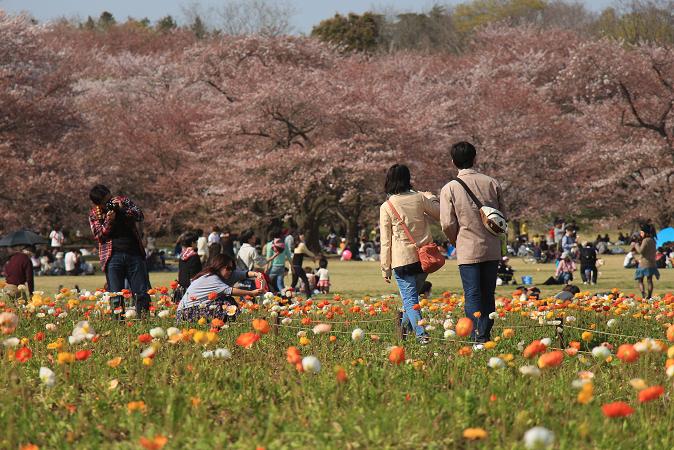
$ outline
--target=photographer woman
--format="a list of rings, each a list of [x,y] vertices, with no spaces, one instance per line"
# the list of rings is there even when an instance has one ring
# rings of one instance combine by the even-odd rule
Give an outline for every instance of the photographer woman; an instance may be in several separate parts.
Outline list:
[[[654,290],[653,277],[659,280],[660,274],[656,266],[656,243],[652,236],[653,226],[647,223],[641,226],[640,237],[640,242],[633,242],[630,249],[636,254],[640,255],[638,268],[636,269],[635,278],[638,282],[640,291],[643,298],[650,299]],[[648,288],[647,294],[644,285],[644,278],[647,278]]]
[[[382,273],[386,282],[390,284],[391,274],[395,277],[399,288],[404,310],[401,324],[404,330],[409,327],[415,332],[418,342],[424,346],[430,341],[423,327],[417,324],[422,318],[415,306],[419,304],[419,293],[427,276],[422,270],[417,251],[417,246],[408,238],[396,215],[401,217],[419,247],[433,241],[430,225],[431,221],[439,221],[440,211],[439,199],[429,192],[421,193],[412,190],[410,170],[407,166],[395,164],[389,168],[386,176],[385,189],[387,200],[380,206],[381,260]]]

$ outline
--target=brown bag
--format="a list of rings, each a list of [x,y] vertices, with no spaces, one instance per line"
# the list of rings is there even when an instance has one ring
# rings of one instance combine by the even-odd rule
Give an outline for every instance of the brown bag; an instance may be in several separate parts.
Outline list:
[[[389,206],[396,217],[400,222],[400,224],[410,241],[416,246],[419,259],[423,272],[428,273],[434,273],[445,265],[445,259],[440,252],[438,246],[433,242],[419,247],[396,209],[390,200],[386,200]]]

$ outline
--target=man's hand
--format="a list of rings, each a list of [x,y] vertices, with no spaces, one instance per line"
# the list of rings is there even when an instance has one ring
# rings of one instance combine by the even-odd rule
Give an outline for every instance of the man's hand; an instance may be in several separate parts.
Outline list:
[[[382,271],[383,276],[386,283],[391,283],[391,269],[387,269]]]
[[[253,296],[257,296],[262,295],[264,291],[261,289],[256,289],[250,292],[252,293],[249,293]]]

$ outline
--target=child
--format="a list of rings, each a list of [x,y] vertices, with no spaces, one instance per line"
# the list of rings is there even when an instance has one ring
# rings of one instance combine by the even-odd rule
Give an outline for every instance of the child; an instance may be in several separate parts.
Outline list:
[[[317,277],[312,268],[307,266],[304,270],[306,274],[308,282],[308,286],[304,288],[310,292],[314,292],[316,288],[317,284]]]
[[[321,258],[319,262],[319,268],[316,272],[316,276],[318,277],[318,281],[317,286],[319,290],[323,295],[329,293],[330,288],[329,273],[327,269],[328,262],[326,258]]]

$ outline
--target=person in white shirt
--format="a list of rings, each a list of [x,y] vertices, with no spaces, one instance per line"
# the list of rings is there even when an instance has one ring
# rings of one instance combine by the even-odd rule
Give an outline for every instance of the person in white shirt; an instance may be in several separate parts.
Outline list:
[[[256,241],[256,236],[252,230],[246,230],[241,235],[242,245],[238,252],[236,261],[238,270],[245,270],[252,271],[259,257],[259,255],[254,245]]]
[[[51,246],[54,248],[61,248],[64,242],[64,236],[62,232],[59,227],[54,227],[54,230],[52,230],[49,236],[51,240]]]
[[[65,269],[67,275],[76,275],[79,273],[78,266],[78,259],[76,251],[70,249],[65,255],[64,261]]]
[[[316,276],[318,277],[317,287],[320,292],[324,294],[329,293],[330,287],[330,282],[329,273],[327,268],[328,262],[326,258],[321,258],[319,262],[319,268],[316,272]]]
[[[208,243],[209,245],[213,244],[220,243],[220,228],[216,226],[214,226],[212,230],[212,231],[208,237]]]
[[[196,233],[198,237],[197,242],[197,253],[203,265],[208,259],[208,254],[209,256],[208,247],[209,243],[207,238],[204,234],[203,230],[197,228]]]

